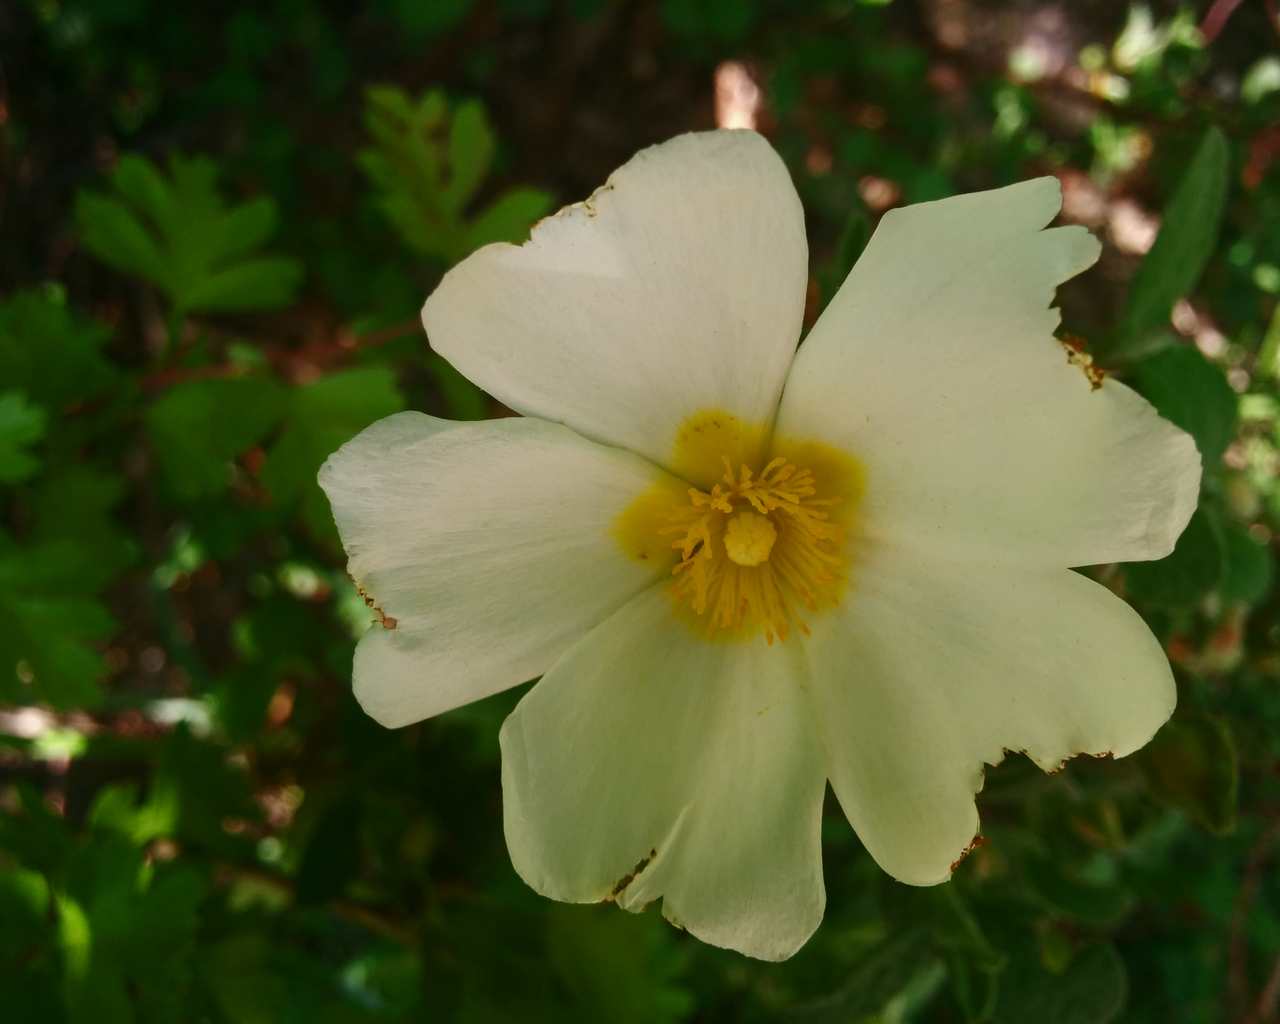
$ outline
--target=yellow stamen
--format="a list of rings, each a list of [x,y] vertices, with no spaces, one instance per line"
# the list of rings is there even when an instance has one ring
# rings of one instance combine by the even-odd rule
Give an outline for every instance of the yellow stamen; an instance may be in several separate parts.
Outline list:
[[[719,457],[722,472],[717,480],[706,470],[685,477],[702,486],[679,487],[670,476],[633,501],[616,523],[615,534],[629,554],[641,561],[661,561],[663,549],[670,551],[673,595],[679,616],[705,636],[721,640],[747,639],[762,633],[769,642],[809,631],[805,620],[838,604],[848,585],[850,537],[862,491],[862,471],[857,461],[829,446],[774,439],[769,457],[742,450],[741,439],[768,435],[714,410],[691,417],[678,436],[673,465],[709,467],[711,445],[727,441]]]

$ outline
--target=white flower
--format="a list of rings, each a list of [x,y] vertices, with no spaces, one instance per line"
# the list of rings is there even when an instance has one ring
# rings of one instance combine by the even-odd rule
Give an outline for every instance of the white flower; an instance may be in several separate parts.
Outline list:
[[[1055,338],[1054,286],[1094,263],[1099,245],[1082,227],[1044,229],[1061,205],[1054,178],[892,211],[797,353],[809,270],[802,208],[784,165],[761,137],[746,130],[683,135],[636,155],[595,196],[539,224],[526,246],[489,245],[451,270],[422,311],[431,344],[465,375],[525,417],[463,424],[405,412],[373,425],[335,454],[321,471],[357,582],[382,619],[356,648],[354,692],[368,713],[388,727],[414,722],[542,675],[501,729],[505,832],[516,871],[539,893],[575,903],[610,899],[631,910],[662,897],[664,915],[704,940],[770,960],[788,957],[814,932],[824,911],[819,823],[827,779],[868,851],[891,876],[920,886],[944,881],[975,836],[983,767],[1018,749],[1049,770],[1077,752],[1123,756],[1145,744],[1175,706],[1171,669],[1157,641],[1125,602],[1068,567],[1165,556],[1196,506],[1200,469],[1194,443],[1121,383],[1093,385]]]

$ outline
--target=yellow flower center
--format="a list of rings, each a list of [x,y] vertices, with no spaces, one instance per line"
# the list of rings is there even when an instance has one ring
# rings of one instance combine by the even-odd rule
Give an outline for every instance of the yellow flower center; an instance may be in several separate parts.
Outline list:
[[[747,567],[755,566],[767,561],[777,538],[777,530],[766,516],[744,509],[734,512],[725,527],[724,544],[728,557],[736,564]]]
[[[837,604],[847,589],[849,534],[862,490],[860,467],[852,458],[823,444],[773,441],[768,459],[759,456],[764,431],[748,429],[731,415],[716,410],[690,419],[698,426],[681,429],[672,463],[696,483],[707,478],[709,448],[720,446],[721,476],[708,486],[682,486],[669,476],[633,501],[617,522],[615,533],[625,549],[640,561],[671,561],[671,590],[679,616],[707,637],[726,640],[745,639],[763,633],[767,641],[786,640],[793,630],[808,635],[805,619]]]

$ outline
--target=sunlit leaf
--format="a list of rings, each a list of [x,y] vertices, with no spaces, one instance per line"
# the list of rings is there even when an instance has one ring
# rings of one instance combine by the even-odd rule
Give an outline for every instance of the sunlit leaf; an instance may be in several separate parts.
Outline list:
[[[1215,125],[1206,130],[1192,160],[1163,212],[1161,230],[1133,280],[1122,331],[1127,338],[1137,338],[1166,324],[1175,301],[1191,291],[1200,277],[1216,244],[1229,184],[1230,154],[1225,136]]]

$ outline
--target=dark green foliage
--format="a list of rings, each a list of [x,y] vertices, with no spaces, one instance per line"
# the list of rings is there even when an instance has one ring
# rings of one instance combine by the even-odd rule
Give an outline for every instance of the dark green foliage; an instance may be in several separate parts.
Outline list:
[[[1195,821],[1211,831],[1222,833],[1233,829],[1236,819],[1238,795],[1238,758],[1236,746],[1226,719],[1214,715],[1189,714],[1178,716],[1167,724],[1141,756],[1141,765],[1154,794],[1186,812]]]
[[[1122,1019],[1127,985],[1122,961],[1113,946],[1102,944],[1084,948],[1066,964],[1054,970],[1047,968],[1033,951],[1023,949],[1016,953],[1003,981],[1000,997],[994,1020],[1004,1023],[1035,1021],[1045,1024],[1104,1024]]]
[[[750,0],[456,0],[165,6],[154,0],[60,0],[6,9],[0,152],[3,293],[0,297],[0,1018],[7,1024],[272,1024],[818,1022],[849,1024],[1168,1024],[1271,1020],[1280,940],[1280,597],[1274,584],[1280,513],[1280,64],[1265,4],[1237,4],[1223,27],[1171,5],[1057,4],[1047,20],[1023,3]],[[538,218],[584,196],[639,147],[712,123],[716,69],[726,60],[746,66],[763,93],[759,123],[784,157],[804,202],[812,254],[809,324],[839,286],[887,208],[1051,173],[1063,178],[1068,210],[1107,244],[1102,265],[1060,290],[1064,328],[1196,441],[1206,471],[1198,510],[1167,559],[1088,571],[1134,604],[1171,656],[1180,696],[1177,713],[1133,758],[1078,758],[1050,776],[1016,753],[988,772],[979,801],[984,839],[944,887],[902,887],[879,871],[830,800],[823,824],[828,913],[816,936],[788,963],[762,964],[696,942],[648,910],[553,904],[514,875],[503,843],[497,733],[519,690],[396,732],[368,720],[350,695],[351,651],[370,614],[348,577],[316,471],[331,452],[376,419],[405,408],[473,420],[503,411],[425,345],[420,303],[450,267],[483,244],[524,241]],[[1161,219],[1153,246],[1122,230],[1135,213]]]

